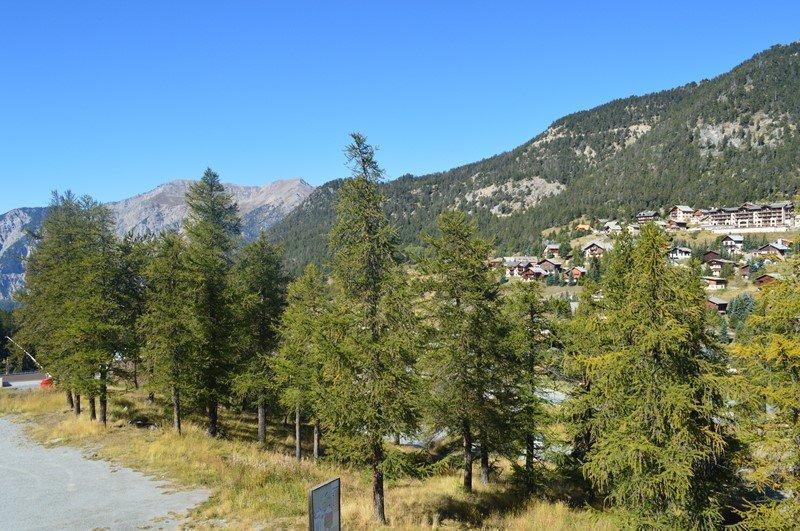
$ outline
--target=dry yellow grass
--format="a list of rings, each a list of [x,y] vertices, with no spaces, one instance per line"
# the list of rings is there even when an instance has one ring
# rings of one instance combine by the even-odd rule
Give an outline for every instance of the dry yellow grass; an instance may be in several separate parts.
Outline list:
[[[340,467],[330,463],[297,462],[286,453],[261,450],[253,442],[208,438],[200,428],[188,422],[182,436],[160,427],[135,428],[125,419],[133,406],[129,396],[112,399],[112,421],[107,429],[89,420],[87,414],[77,418],[68,411],[60,392],[38,391],[0,394],[0,415],[10,413],[29,421],[29,430],[34,438],[47,445],[68,444],[91,449],[94,455],[147,473],[185,487],[205,487],[212,492],[210,499],[193,510],[190,516],[193,525],[204,527],[298,529],[307,527],[307,492],[310,487],[332,477],[341,477],[343,525],[348,529],[375,528],[371,511],[371,487],[367,471]],[[572,509],[562,504],[525,500],[499,487],[478,487],[472,495],[462,493],[459,476],[449,475],[420,480],[408,479],[387,482],[386,503],[390,529],[482,528],[489,529],[617,529],[608,515]]]

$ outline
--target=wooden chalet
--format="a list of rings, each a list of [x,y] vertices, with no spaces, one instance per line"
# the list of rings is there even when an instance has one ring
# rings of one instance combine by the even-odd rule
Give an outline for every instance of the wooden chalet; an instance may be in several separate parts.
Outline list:
[[[727,288],[728,283],[727,279],[719,277],[713,276],[705,276],[701,278],[706,284],[706,289],[712,291],[723,290]]]
[[[722,299],[715,297],[711,296],[707,298],[706,306],[708,309],[716,311],[721,314],[726,314],[729,302]]]
[[[767,273],[761,275],[755,279],[754,284],[760,288],[771,284],[775,282],[783,279],[783,276],[777,273]]]

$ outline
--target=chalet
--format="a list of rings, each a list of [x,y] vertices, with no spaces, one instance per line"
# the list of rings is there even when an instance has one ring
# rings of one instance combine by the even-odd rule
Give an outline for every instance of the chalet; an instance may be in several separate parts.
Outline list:
[[[584,256],[587,259],[594,258],[592,257],[600,258],[610,249],[610,245],[604,242],[596,240],[592,240],[583,246],[582,249]]]
[[[694,209],[688,206],[684,205],[674,205],[669,211],[668,216],[669,220],[673,221],[677,223],[682,223],[684,227],[692,218],[695,211]]]
[[[707,263],[712,260],[720,259],[721,258],[721,254],[716,251],[710,250],[703,254],[702,261],[703,263]]]
[[[553,258],[544,258],[537,263],[537,264],[541,269],[548,272],[548,274],[557,273],[561,271],[563,265],[561,261],[557,259]]]
[[[570,269],[570,274],[573,279],[577,280],[579,279],[587,273],[587,269],[581,266],[575,266]]]
[[[675,262],[691,258],[692,252],[691,248],[679,246],[675,246],[668,251],[668,256],[671,261]]]
[[[782,275],[778,273],[767,273],[761,275],[755,279],[754,284],[760,288],[766,286],[775,282],[783,279]]]
[[[692,221],[697,224],[703,223],[707,221],[710,211],[707,209],[696,209],[692,215]]]
[[[706,263],[710,270],[713,276],[720,277],[725,266],[729,263],[732,267],[734,263],[733,261],[720,258],[710,260]]]
[[[721,242],[722,247],[730,253],[742,253],[744,246],[744,236],[737,234],[730,234],[725,237]]]
[[[505,276],[508,278],[523,277],[525,272],[535,265],[531,258],[523,257],[518,259],[513,259],[505,261],[505,267],[506,271]]]
[[[785,258],[790,248],[782,243],[777,242],[773,242],[760,247],[752,253],[755,255],[767,257],[772,256],[776,256],[781,259]]]
[[[748,264],[743,265],[739,266],[738,271],[739,275],[745,279],[749,279],[751,275],[752,271],[752,267]]]
[[[707,276],[702,278],[706,284],[706,289],[713,291],[720,290],[724,290],[727,286],[728,281],[724,278],[713,276]]]
[[[544,255],[547,257],[551,257],[559,259],[563,257],[560,256],[560,244],[556,243],[550,243],[552,244],[547,244],[544,251]]]
[[[716,311],[721,314],[727,313],[728,301],[715,297],[711,296],[707,298],[706,305],[708,309]]]
[[[674,231],[679,230],[686,229],[688,225],[688,221],[677,220],[673,219],[669,219],[667,222],[666,229]]]
[[[615,220],[605,222],[601,230],[607,234],[615,234],[621,232],[622,228],[620,224]]]
[[[644,210],[637,214],[636,218],[639,223],[643,223],[656,220],[659,216],[658,212],[654,210]]]

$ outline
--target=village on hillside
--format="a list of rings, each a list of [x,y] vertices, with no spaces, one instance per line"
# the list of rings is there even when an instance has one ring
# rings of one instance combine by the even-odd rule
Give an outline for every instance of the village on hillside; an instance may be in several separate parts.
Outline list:
[[[745,203],[739,206],[698,209],[685,205],[675,205],[667,209],[639,211],[634,220],[602,219],[575,222],[568,227],[551,231],[542,245],[532,255],[499,257],[491,260],[492,268],[503,269],[506,281],[541,281],[551,296],[558,295],[567,298],[574,310],[577,306],[580,289],[587,279],[598,280],[603,271],[603,257],[613,246],[618,235],[625,231],[635,238],[645,223],[654,223],[672,236],[672,245],[666,252],[669,261],[676,266],[689,267],[691,263],[699,264],[701,278],[708,292],[707,307],[724,315],[733,301],[735,307],[742,297],[749,299],[752,293],[782,277],[785,261],[800,246],[800,221],[792,200],[767,203]]]

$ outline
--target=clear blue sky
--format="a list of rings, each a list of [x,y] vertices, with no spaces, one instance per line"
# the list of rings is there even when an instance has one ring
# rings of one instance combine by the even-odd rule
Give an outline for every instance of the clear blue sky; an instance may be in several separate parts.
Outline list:
[[[616,98],[658,90],[717,75],[771,45],[800,39],[800,2],[699,1],[687,2],[360,2],[40,1],[0,0],[0,213],[17,206],[46,205],[51,190],[70,188],[108,202],[141,192],[173,178],[197,177],[209,165],[227,181],[257,185],[277,178],[299,176],[316,185],[344,174],[342,151],[350,131],[359,130],[380,146],[380,160],[390,177],[442,170],[510,149],[534,136],[559,116]]]

